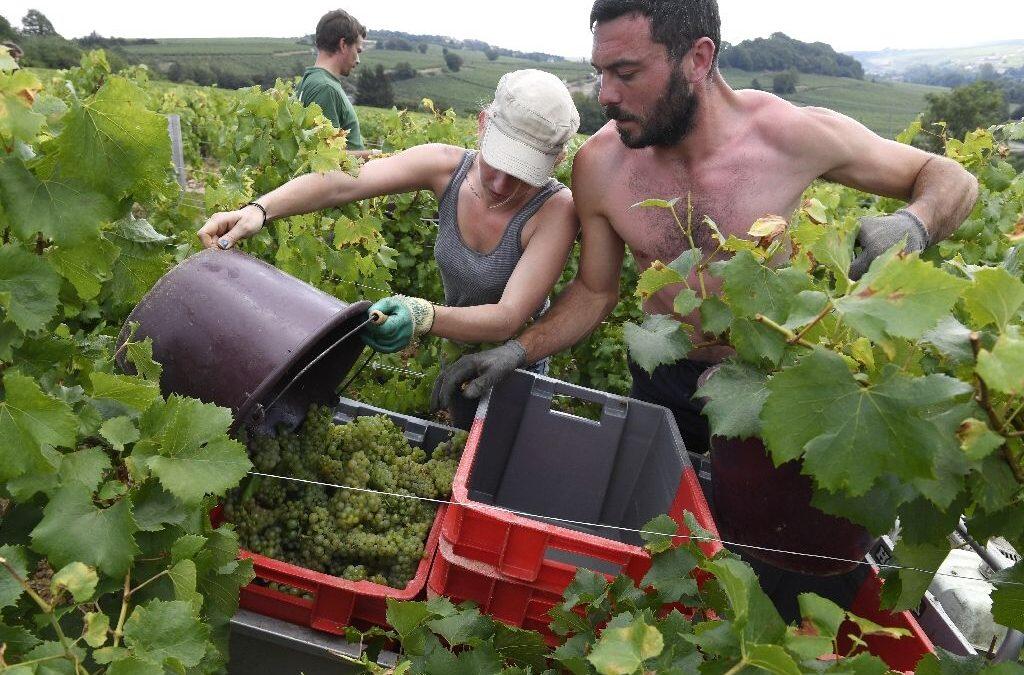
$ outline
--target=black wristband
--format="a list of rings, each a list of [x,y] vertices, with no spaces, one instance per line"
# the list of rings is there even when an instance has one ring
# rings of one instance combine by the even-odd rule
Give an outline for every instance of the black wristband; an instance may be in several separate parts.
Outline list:
[[[261,230],[263,226],[264,227],[267,221],[267,210],[262,205],[255,201],[250,201],[244,206],[254,206],[258,208],[262,212],[263,216],[263,220],[261,224]]]

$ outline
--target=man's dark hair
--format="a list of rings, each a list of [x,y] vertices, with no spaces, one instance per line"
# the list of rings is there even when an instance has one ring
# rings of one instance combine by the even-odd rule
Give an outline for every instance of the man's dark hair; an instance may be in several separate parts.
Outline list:
[[[338,52],[338,41],[344,39],[347,45],[355,44],[358,38],[366,38],[367,30],[360,22],[345,11],[338,9],[329,12],[321,17],[317,25],[315,36],[315,44],[318,50],[333,53]]]
[[[713,63],[717,66],[720,41],[720,18],[717,0],[595,0],[590,15],[590,26],[593,31],[595,24],[611,21],[625,15],[636,14],[650,19],[653,42],[665,45],[671,59],[678,60],[702,37],[709,37],[715,44]]]

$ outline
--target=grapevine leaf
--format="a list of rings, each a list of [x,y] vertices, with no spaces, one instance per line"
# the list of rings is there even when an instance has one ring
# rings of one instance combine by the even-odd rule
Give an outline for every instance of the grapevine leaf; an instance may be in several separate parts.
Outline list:
[[[94,648],[100,648],[105,644],[110,625],[110,621],[109,616],[101,612],[90,612],[85,615],[85,621],[86,627],[84,635],[84,639],[89,646]]]
[[[0,164],[0,195],[10,217],[14,231],[22,241],[32,240],[39,231],[47,238],[60,245],[74,246],[98,239],[101,225],[114,216],[116,207],[107,197],[92,190],[83,183],[65,177],[40,181],[18,160],[12,157]]]
[[[39,639],[22,626],[9,626],[0,621],[0,644],[5,644],[5,657],[18,656],[32,649],[40,643]]]
[[[74,664],[64,658],[65,652],[64,646],[55,640],[41,643],[23,656],[22,662],[35,661],[41,661],[35,665],[21,668],[16,665],[4,669],[5,675],[75,675]],[[76,645],[72,645],[71,652],[80,662],[84,661],[85,654],[83,649]]]
[[[791,656],[779,645],[757,644],[744,644],[744,658],[750,665],[778,675],[800,675],[801,671]]]
[[[670,604],[692,597],[697,591],[697,582],[690,574],[697,565],[697,560],[691,552],[682,547],[677,547],[653,556],[651,568],[642,580],[642,586],[653,586],[658,592],[663,604]]]
[[[998,339],[992,351],[981,350],[978,356],[976,369],[978,374],[990,388],[1006,394],[1017,395],[1024,393],[1024,340],[1012,338],[1004,335]]]
[[[0,249],[0,307],[5,311],[7,318],[11,321],[23,332],[29,332],[41,329],[56,313],[59,301],[58,296],[61,280],[57,273],[42,259],[14,245],[2,245]]]
[[[174,564],[168,571],[168,575],[175,590],[175,598],[189,603],[195,612],[199,612],[203,604],[203,597],[196,591],[197,585],[197,569],[195,563],[189,559],[184,559]]]
[[[117,305],[134,305],[146,294],[171,266],[173,260],[165,252],[163,246],[152,244],[141,244],[119,236],[114,230],[104,235],[121,251],[112,268],[112,278],[108,286],[111,296]]]
[[[895,550],[895,557],[904,570],[882,572],[885,579],[882,590],[882,605],[887,609],[899,611],[917,608],[925,592],[928,588],[934,576],[933,571],[937,570],[949,553],[949,546],[926,543],[918,544],[911,544],[906,541],[900,541]]]
[[[1019,490],[1019,486],[1010,468],[1000,456],[991,455],[982,460],[977,472],[970,477],[969,482],[974,500],[985,510],[991,512],[999,511],[1007,504],[1013,501]]]
[[[163,529],[165,524],[175,525],[184,522],[187,516],[184,504],[173,495],[163,489],[157,480],[148,480],[131,493],[132,511],[138,526],[141,531],[155,532]]]
[[[171,557],[172,563],[176,563],[186,559],[190,559],[203,548],[207,541],[206,537],[199,535],[190,534],[182,536],[174,542],[171,548]]]
[[[657,366],[674,362],[684,358],[692,347],[692,343],[678,322],[666,315],[654,315],[647,318],[641,327],[628,321],[623,327],[624,337],[632,359],[649,373],[653,372]]]
[[[1009,628],[1024,631],[1024,562],[1017,562],[1014,566],[998,573],[994,580],[997,588],[991,594],[993,605],[993,618],[999,623]]]
[[[673,302],[673,311],[680,316],[686,316],[701,306],[701,300],[694,290],[686,288],[679,292],[676,296]]]
[[[650,267],[641,274],[637,282],[636,293],[641,300],[645,300],[670,285],[680,283],[685,279],[673,269],[665,265],[659,260],[655,260]]]
[[[984,268],[977,270],[974,274],[973,284],[965,291],[963,297],[964,305],[978,328],[994,323],[1001,332],[1018,312],[1024,302],[1024,283],[1001,268]]]
[[[157,455],[151,458],[148,463],[151,470],[167,490],[187,504],[196,504],[207,494],[222,495],[229,489],[237,485],[252,467],[244,447],[236,441],[225,436],[208,442],[203,446],[172,456]]]
[[[762,590],[755,574],[748,564],[733,558],[720,558],[722,559],[702,561],[701,567],[715,576],[728,597],[732,612],[732,619],[744,642],[761,643],[769,643],[780,642],[786,634],[786,625],[768,597]]]
[[[49,249],[46,253],[47,259],[56,271],[74,286],[80,298],[87,300],[95,298],[99,293],[103,284],[111,278],[113,264],[119,253],[119,249],[104,238],[97,238],[72,247],[62,246]]]
[[[7,570],[3,568],[0,572],[0,609],[15,604],[23,592],[23,588],[19,582],[13,578]],[[25,551],[21,546],[3,545],[0,549],[0,556],[6,560],[23,579],[28,579],[27,568],[28,563]]]
[[[155,382],[147,381],[137,377],[99,372],[94,372],[89,375],[92,386],[91,395],[95,398],[102,398],[114,400],[138,411],[146,411],[160,396],[159,385]]]
[[[672,538],[679,530],[679,525],[670,516],[663,514],[652,519],[646,523],[640,536],[646,542],[645,547],[653,553],[660,553],[672,548]]]
[[[36,137],[45,121],[45,116],[32,110],[32,102],[43,86],[35,75],[24,69],[11,74],[5,74],[0,82],[0,137],[13,140],[30,141]],[[10,63],[14,61],[4,51],[0,56],[0,60]],[[11,68],[3,67],[0,70],[8,70]]]
[[[931,478],[934,474],[933,448],[945,441],[935,424],[921,417],[925,407],[953,401],[970,393],[968,384],[939,375],[911,379],[891,368],[884,371],[880,382],[861,387],[838,355],[818,348],[793,367],[781,371],[768,383],[769,395],[761,414],[766,443],[777,465],[804,456],[804,473],[814,477],[818,486],[834,491],[843,490],[852,495],[864,494],[880,475],[891,474],[904,479]]]
[[[62,588],[66,588],[77,603],[83,603],[90,599],[94,593],[99,580],[97,573],[94,569],[80,562],[71,562],[54,574],[51,580],[51,591],[55,594]]]
[[[730,340],[738,355],[745,361],[756,366],[776,366],[781,362],[787,347],[786,338],[778,332],[760,322],[747,318],[735,318],[732,323],[730,330]]]
[[[0,480],[6,480],[30,471],[51,472],[54,468],[43,452],[43,446],[71,447],[75,444],[78,422],[69,405],[44,393],[35,381],[14,371],[6,371],[3,380],[6,397],[0,404],[0,445],[4,450],[0,464]]]
[[[947,651],[937,646],[934,654],[930,653],[925,655],[917,664],[915,670],[915,675],[978,675],[983,672],[989,675],[998,675],[997,670],[998,666],[993,667],[985,657],[979,654],[974,656],[962,656]],[[1010,675],[1010,673],[1003,673],[1003,675]]]
[[[827,211],[823,203],[816,198],[811,198],[804,201],[801,207],[802,211],[816,224],[823,225],[827,223]]]
[[[158,191],[166,182],[170,158],[170,145],[165,117],[147,109],[145,93],[126,78],[114,76],[109,78],[95,95],[81,104],[74,105],[64,118],[64,130],[55,141],[62,172],[72,178],[76,178],[102,192],[119,197],[133,193],[151,194]]]
[[[139,432],[130,418],[125,416],[119,416],[105,421],[100,427],[99,432],[103,438],[110,442],[112,447],[119,452],[123,450],[125,446],[136,441],[140,438]]]
[[[704,299],[700,306],[701,326],[702,330],[713,335],[719,335],[729,328],[733,318],[732,313],[728,306],[723,301],[716,297],[711,297]]]
[[[213,639],[222,652],[226,651],[228,622],[238,609],[239,589],[252,581],[254,577],[252,561],[248,559],[238,560],[238,540],[235,532],[223,525],[210,533],[204,548],[193,557],[197,572],[197,590],[204,597],[203,614],[213,631]]]
[[[759,437],[761,432],[760,414],[765,401],[768,397],[767,378],[764,373],[743,363],[728,362],[721,365],[696,393],[695,397],[708,399],[702,413],[708,417],[713,435],[729,438],[740,438]]]
[[[861,334],[877,342],[884,341],[887,336],[916,340],[938,324],[939,320],[948,314],[968,283],[918,258],[916,254],[900,255],[894,248],[878,258],[850,294],[835,301],[835,306],[846,322]]]
[[[833,640],[838,637],[840,626],[846,618],[846,611],[831,601],[813,593],[801,593],[798,598],[801,617],[811,622],[817,630],[819,634]]]
[[[136,218],[132,215],[129,216],[116,222],[113,229],[117,236],[124,240],[142,244],[161,244],[169,242],[171,238],[156,231],[154,227],[147,220]]]
[[[846,657],[838,662],[836,666],[829,670],[833,673],[849,673],[853,675],[887,675],[892,672],[885,662],[879,658],[869,653],[859,653],[854,656]]]
[[[963,422],[958,430],[957,436],[960,441],[960,447],[967,457],[972,460],[981,460],[1003,445],[1004,441],[1003,437],[991,430],[985,422],[973,418],[969,418]]]
[[[516,628],[500,622],[494,622],[493,629],[494,633],[493,640],[494,647],[504,660],[515,662],[532,667],[534,672],[540,673],[544,671],[545,660],[548,650],[543,638],[540,634],[534,631]]]
[[[847,279],[853,256],[853,250],[856,233],[854,228],[831,227],[824,230],[818,238],[809,246],[808,250],[815,259],[827,267],[837,279]]]
[[[432,614],[423,602],[402,602],[387,598],[386,620],[398,633],[402,640],[403,646],[409,650],[409,646],[405,644],[406,638],[412,635]]]
[[[825,490],[815,489],[812,499],[812,505],[826,513],[842,517],[865,527],[875,536],[880,536],[891,531],[900,505],[912,499],[916,495],[913,487],[890,476],[883,476],[876,485],[862,495],[853,496],[840,492],[835,493]]]
[[[128,485],[118,480],[109,480],[102,485],[97,493],[97,498],[102,501],[114,500],[126,494],[128,490]]]
[[[153,348],[152,339],[148,337],[143,340],[138,342],[128,342],[125,350],[128,360],[135,368],[139,376],[146,380],[159,383],[162,371],[162,366],[153,360]]]
[[[762,240],[759,245],[764,247],[784,232],[788,228],[788,223],[786,219],[776,215],[766,215],[756,220],[747,232],[748,235]]]
[[[650,198],[634,204],[628,208],[641,208],[650,207],[666,209],[672,209],[678,201],[678,198],[667,200],[654,198]]]
[[[581,603],[586,604],[598,604],[606,597],[608,590],[608,583],[603,575],[581,567],[563,593],[563,608],[570,609]]]
[[[135,541],[134,534],[138,529],[126,499],[106,509],[98,509],[92,503],[92,491],[82,486],[71,484],[61,488],[45,507],[43,519],[31,533],[34,549],[50,558],[51,562],[59,566],[78,561],[94,566],[109,576],[122,577],[140,550]]]
[[[62,484],[78,483],[92,490],[96,489],[105,474],[111,467],[110,459],[101,448],[93,447],[62,455],[59,474]]]
[[[807,290],[799,292],[793,299],[789,315],[783,326],[787,328],[794,329],[802,327],[814,320],[823,309],[828,301],[828,297],[820,291]]]
[[[187,667],[197,666],[206,651],[206,644],[210,629],[199,620],[189,603],[181,601],[163,601],[156,599],[136,607],[126,622],[124,628],[125,643],[141,658],[160,664],[172,659]]]
[[[605,629],[587,657],[588,661],[603,675],[629,675],[641,668],[645,660],[658,656],[664,648],[663,637],[656,627],[648,625],[642,617],[638,617],[626,628]]]
[[[702,251],[698,248],[693,248],[685,251],[673,261],[669,263],[668,268],[674,271],[684,280],[688,278],[692,271],[700,262],[702,258]]]
[[[736,315],[751,318],[759,313],[777,322],[785,321],[788,314],[792,295],[791,290],[775,271],[759,263],[749,251],[741,251],[719,268],[717,274],[723,278],[723,289],[728,299],[730,307]]]
[[[474,637],[481,638],[485,637],[488,631],[488,619],[481,616],[480,611],[476,608],[461,611],[450,616],[429,621],[425,624],[430,630],[439,635],[451,646],[466,644]]]
[[[963,363],[973,361],[974,356],[970,340],[971,330],[965,326],[952,315],[947,315],[941,319],[937,325],[922,336],[922,341],[933,346],[941,354],[955,363]]]

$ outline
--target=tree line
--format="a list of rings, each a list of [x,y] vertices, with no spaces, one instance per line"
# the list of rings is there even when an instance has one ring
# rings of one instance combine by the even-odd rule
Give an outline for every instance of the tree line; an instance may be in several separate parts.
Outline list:
[[[830,45],[821,42],[807,43],[791,38],[783,33],[777,31],[769,37],[743,41],[736,45],[723,43],[720,58],[721,65],[747,71],[784,71],[791,70],[803,73],[863,79],[864,71],[859,61],[848,55],[837,53]]]

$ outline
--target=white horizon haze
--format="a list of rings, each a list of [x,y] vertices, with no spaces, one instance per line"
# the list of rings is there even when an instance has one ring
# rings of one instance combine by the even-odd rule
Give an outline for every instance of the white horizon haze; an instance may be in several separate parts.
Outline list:
[[[31,2],[6,2],[0,13],[16,28],[30,7],[43,12],[65,38],[81,37],[95,31],[101,35],[130,38],[295,37],[312,33],[320,16],[331,8],[343,7],[369,28],[482,40],[495,46],[523,51],[538,51],[572,58],[589,59],[591,40],[588,23],[591,0],[564,0],[560,2],[521,0],[502,9],[502,3],[453,0],[436,5],[408,0],[346,0],[326,3],[307,0],[293,0],[271,13],[256,3],[179,1],[172,3],[102,2],[85,4],[78,0],[35,0]],[[976,0],[968,6],[946,0],[928,2],[864,0],[854,4],[805,0],[771,3],[748,0],[719,0],[723,40],[731,43],[781,32],[805,42],[826,42],[839,52],[961,47],[1024,38],[1024,3],[1019,0]],[[958,20],[957,11],[998,20]]]

